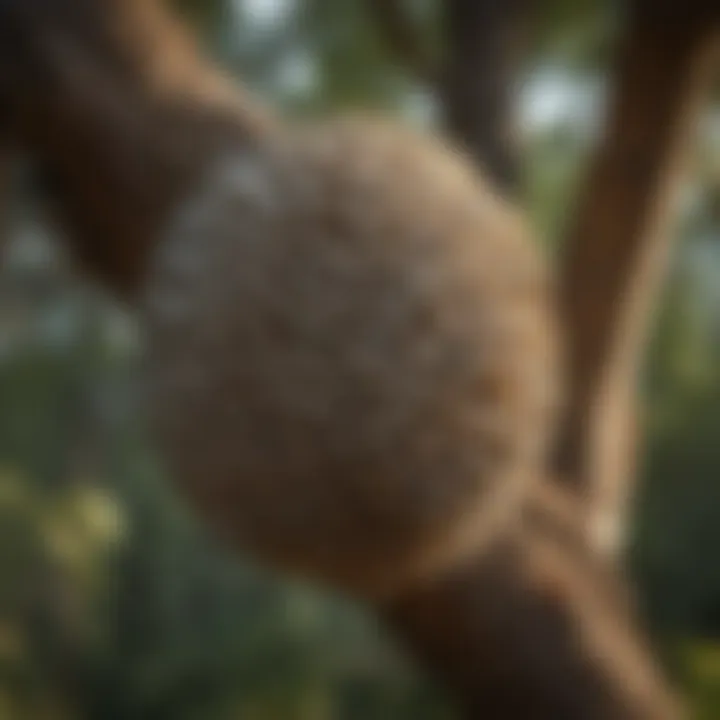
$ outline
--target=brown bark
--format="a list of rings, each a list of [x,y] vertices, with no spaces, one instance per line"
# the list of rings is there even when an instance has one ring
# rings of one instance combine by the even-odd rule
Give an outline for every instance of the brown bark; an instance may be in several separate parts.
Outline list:
[[[662,8],[639,3],[630,17],[627,32],[619,54],[616,86],[612,94],[606,126],[570,229],[561,277],[562,306],[565,316],[570,381],[568,414],[561,435],[558,473],[561,478],[590,499],[588,507],[598,543],[616,551],[624,522],[621,517],[635,472],[637,376],[668,255],[684,162],[701,99],[708,92],[714,35],[712,22],[698,21],[690,11],[670,21]]]
[[[622,585],[584,542],[581,524],[574,521],[570,500],[551,496],[550,485],[533,498],[526,525],[504,539],[490,556],[455,570],[395,602],[383,615],[412,653],[459,701],[465,717],[504,720],[532,718],[538,720],[661,720],[682,717],[678,703],[667,688],[643,640]]]
[[[447,55],[441,81],[440,94],[443,106],[445,129],[488,174],[501,189],[511,194],[517,191],[519,183],[519,160],[514,131],[515,121],[514,103],[518,65],[522,58],[523,43],[531,0],[448,0],[445,4],[445,28]]]
[[[29,149],[48,201],[55,211],[65,242],[83,270],[126,300],[134,297],[143,282],[149,258],[161,228],[178,203],[195,185],[209,162],[259,138],[272,121],[264,108],[249,99],[245,92],[203,56],[184,27],[159,0],[127,0],[121,3],[77,4],[50,3],[38,8],[28,3],[0,4],[0,67],[12,80],[3,99],[8,103],[8,130],[24,149]]]

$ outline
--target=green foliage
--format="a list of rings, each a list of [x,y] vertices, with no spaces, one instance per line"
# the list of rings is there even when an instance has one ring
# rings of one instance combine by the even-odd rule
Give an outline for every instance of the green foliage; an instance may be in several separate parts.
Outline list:
[[[682,659],[684,663],[685,674],[690,693],[696,699],[695,714],[695,720],[715,720],[718,716],[718,708],[720,708],[720,648],[717,644],[704,641],[698,641],[694,643],[687,643],[682,650]]]

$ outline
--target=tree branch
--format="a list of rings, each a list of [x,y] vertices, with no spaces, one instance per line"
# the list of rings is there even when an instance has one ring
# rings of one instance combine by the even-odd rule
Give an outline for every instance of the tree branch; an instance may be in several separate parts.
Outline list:
[[[607,543],[611,553],[619,548],[622,523],[621,512],[627,501],[634,473],[637,375],[665,269],[685,161],[699,107],[708,90],[714,34],[712,24],[693,16],[691,8],[670,23],[659,7],[642,1],[635,5],[622,43],[605,133],[598,148],[568,236],[561,276],[561,295],[565,318],[571,383],[569,409],[561,435],[558,475],[591,501],[591,525],[600,544]]]
[[[668,720],[682,717],[678,702],[667,689],[649,651],[635,630],[635,618],[624,588],[584,542],[581,531],[557,512],[556,498],[547,503],[541,492],[533,498],[525,527],[504,539],[490,556],[469,563],[408,594],[383,611],[384,619],[411,651],[458,700],[466,718],[556,720]]]

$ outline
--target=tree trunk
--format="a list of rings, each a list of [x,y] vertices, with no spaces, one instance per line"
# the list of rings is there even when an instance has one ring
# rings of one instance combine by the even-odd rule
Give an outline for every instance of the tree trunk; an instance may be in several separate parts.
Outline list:
[[[518,151],[515,134],[515,105],[518,64],[522,60],[526,25],[531,0],[445,0],[445,29],[447,56],[441,79],[440,94],[443,108],[445,131],[457,140],[500,189],[512,195],[518,190],[520,177]]]

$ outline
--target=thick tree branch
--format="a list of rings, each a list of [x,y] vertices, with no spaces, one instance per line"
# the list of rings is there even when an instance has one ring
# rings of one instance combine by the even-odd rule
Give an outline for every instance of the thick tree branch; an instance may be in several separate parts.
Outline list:
[[[571,379],[569,411],[561,437],[559,476],[590,497],[593,509],[592,522],[600,540],[614,550],[619,540],[621,509],[626,503],[634,471],[635,387],[652,314],[662,281],[685,158],[700,104],[708,89],[715,32],[709,18],[688,8],[669,21],[666,8],[642,2],[635,6],[619,52],[619,62],[604,136],[599,146],[568,237],[561,279]]]
[[[532,500],[526,526],[502,541],[492,555],[461,567],[400,599],[384,611],[384,618],[418,659],[428,667],[461,704],[465,717],[492,720],[577,720],[666,720],[682,717],[678,703],[668,690],[635,628],[635,618],[624,591],[583,540],[581,528],[559,513],[557,501],[542,494],[551,491],[549,486]]]

